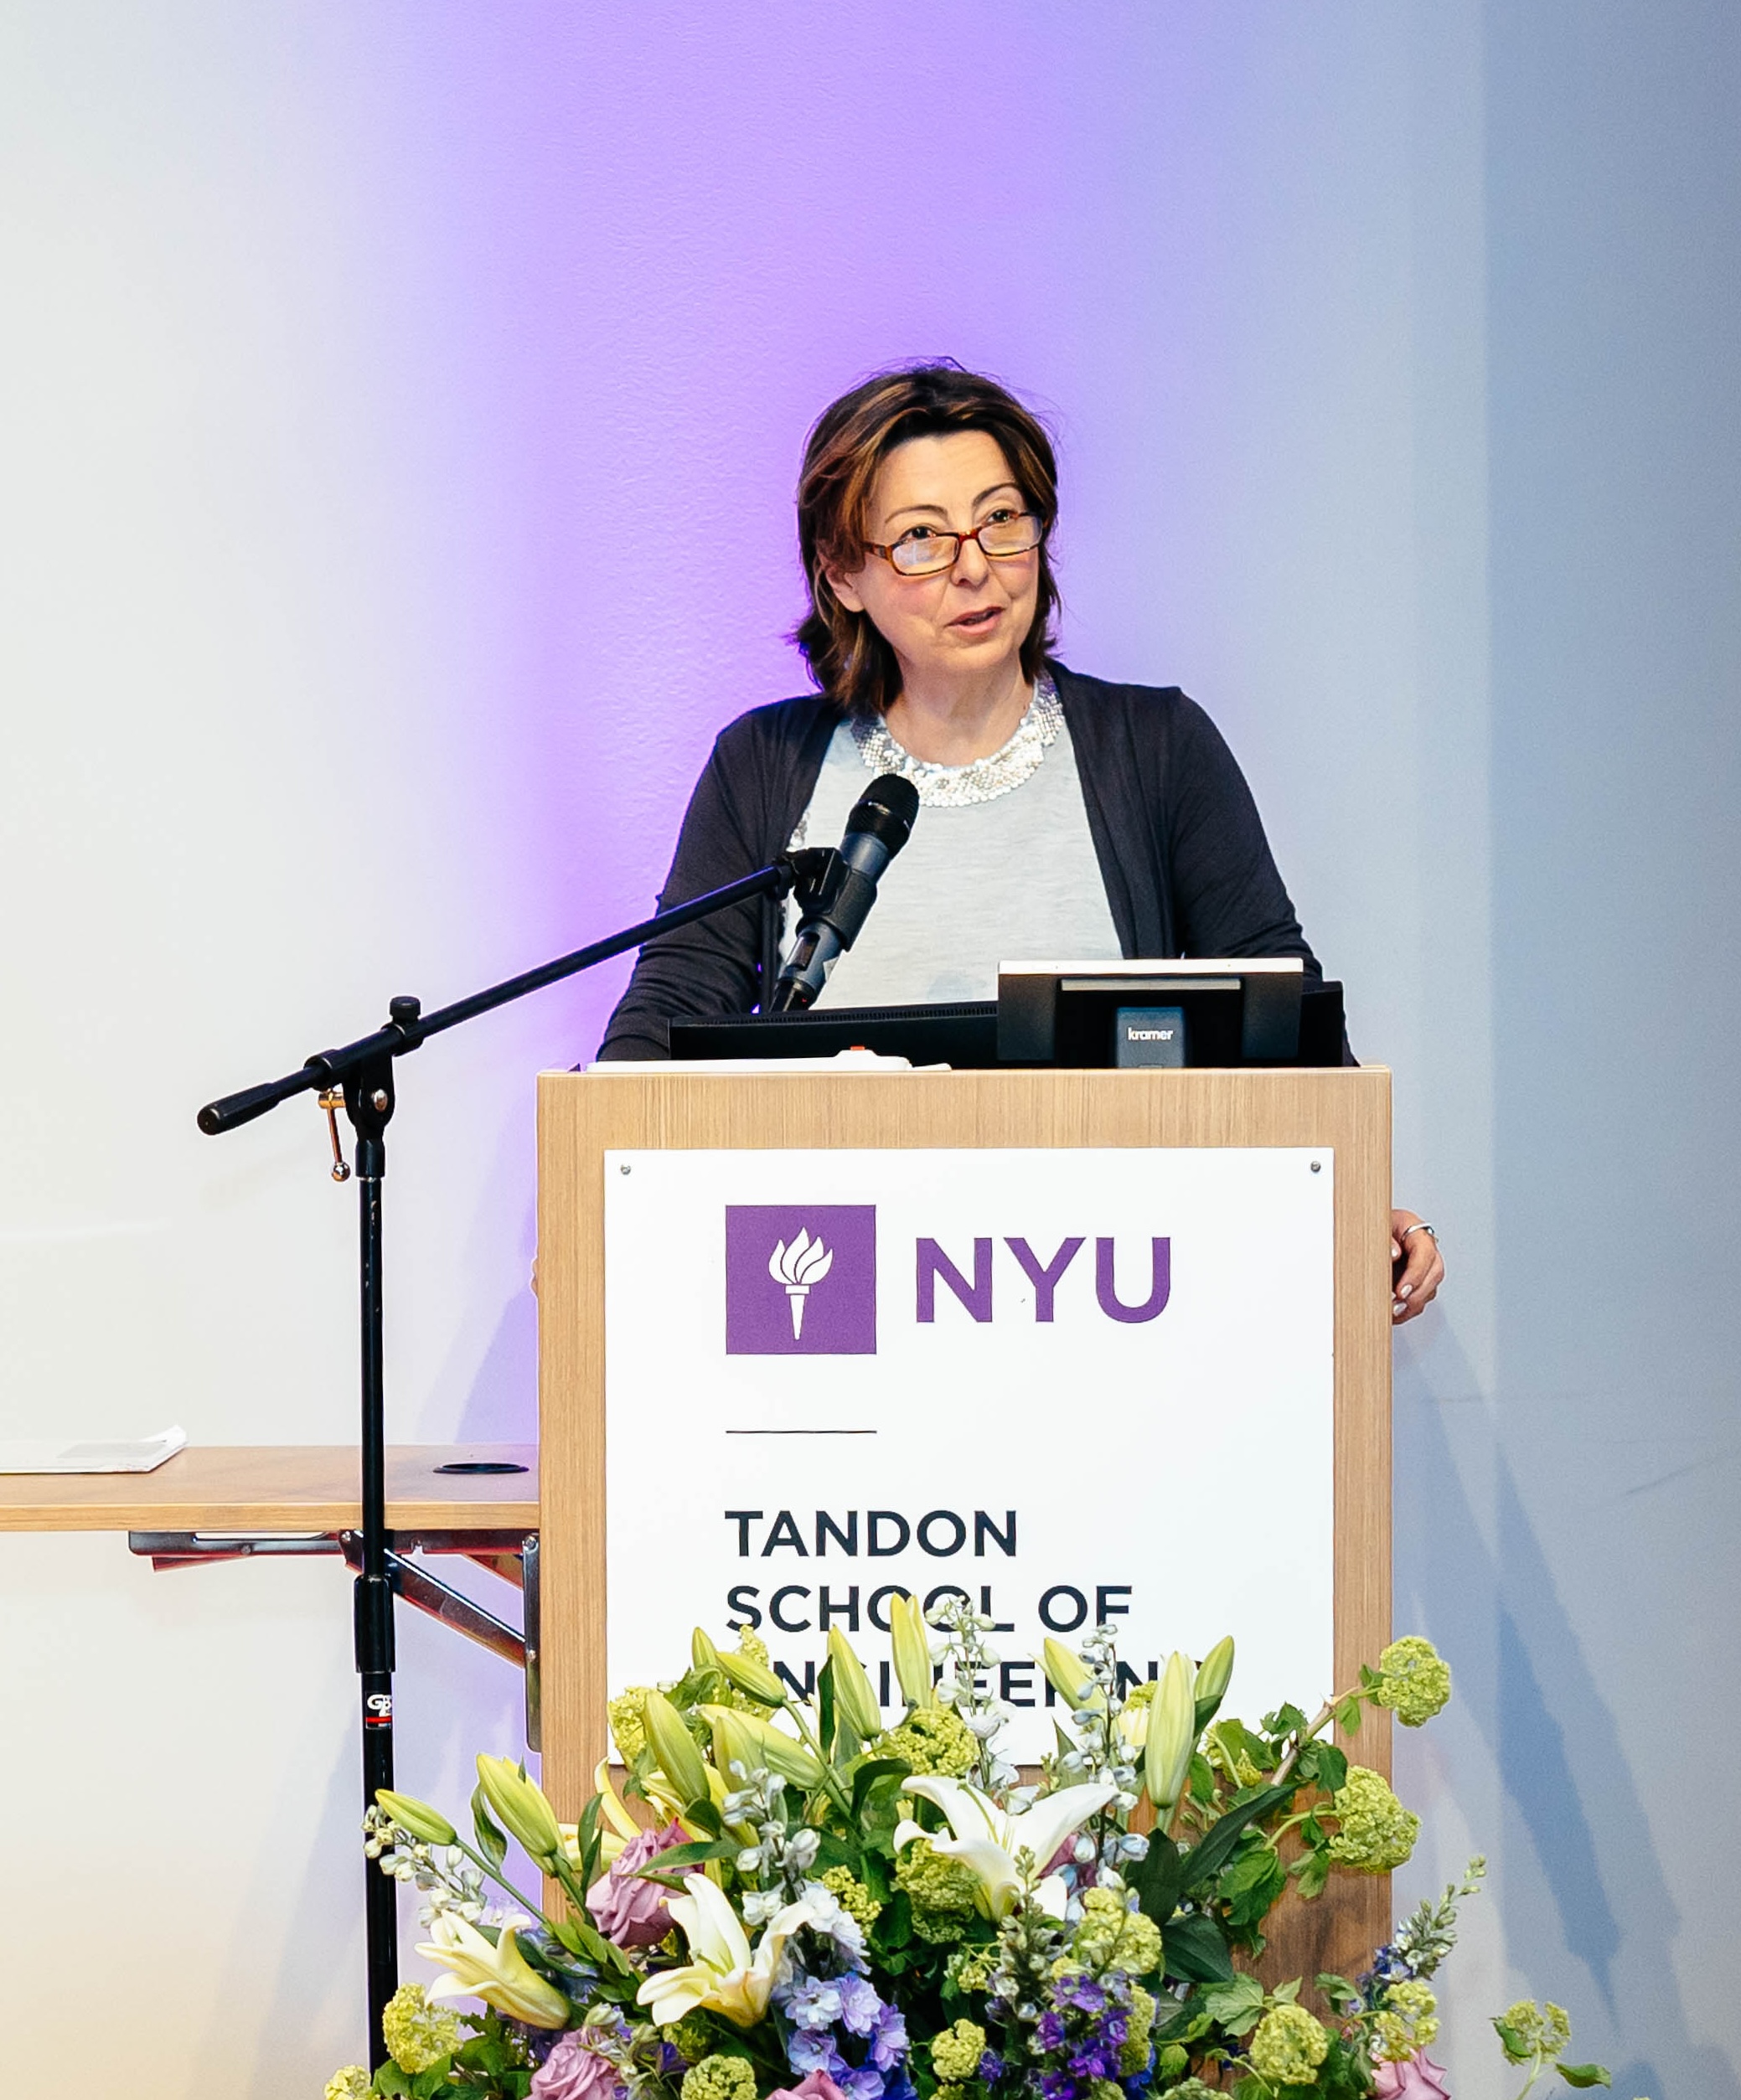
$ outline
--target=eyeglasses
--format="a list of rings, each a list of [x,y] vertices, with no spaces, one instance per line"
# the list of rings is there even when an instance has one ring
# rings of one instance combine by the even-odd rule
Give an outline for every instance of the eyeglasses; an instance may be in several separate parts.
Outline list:
[[[954,567],[964,543],[974,542],[988,560],[1008,560],[1031,551],[1040,545],[1045,535],[1045,524],[1036,514],[1023,512],[1000,511],[978,529],[962,534],[926,526],[912,527],[891,545],[865,542],[867,550],[885,558],[903,577],[919,577],[938,574]]]

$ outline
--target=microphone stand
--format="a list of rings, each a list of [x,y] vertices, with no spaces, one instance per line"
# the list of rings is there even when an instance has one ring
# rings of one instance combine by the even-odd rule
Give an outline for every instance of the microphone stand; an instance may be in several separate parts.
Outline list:
[[[359,1186],[361,1406],[361,1565],[354,1591],[354,1656],[360,1684],[364,1801],[373,1808],[378,1789],[392,1788],[394,1633],[390,1537],[385,1525],[381,1187],[385,1174],[385,1132],[395,1105],[395,1061],[435,1035],[747,900],[796,893],[806,906],[837,890],[844,871],[838,849],[805,849],[633,926],[425,1015],[416,998],[393,998],[387,1024],[368,1036],[309,1057],[299,1071],[214,1101],[199,1110],[199,1127],[217,1136],[255,1119],[298,1093],[318,1091],[331,1119],[341,1102],[355,1133],[354,1165]],[[369,2063],[376,2070],[386,2058],[380,2016],[397,1986],[396,1883],[371,1865],[365,1868]],[[333,1119],[334,1179],[347,1179]]]

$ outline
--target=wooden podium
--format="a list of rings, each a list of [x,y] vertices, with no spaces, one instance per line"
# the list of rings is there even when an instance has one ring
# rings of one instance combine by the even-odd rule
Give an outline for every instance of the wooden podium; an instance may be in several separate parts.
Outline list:
[[[1391,1638],[1390,1073],[1382,1068],[1221,1071],[736,1072],[692,1065],[632,1066],[592,1076],[548,1072],[539,1080],[543,1781],[564,1817],[574,1816],[607,1750],[605,1353],[605,1154],[615,1151],[915,1150],[980,1148],[1325,1148],[1334,1153],[1334,1612],[1336,1689],[1347,1685]],[[1321,1901],[1280,1913],[1265,1971],[1310,1976],[1320,1967],[1354,1974],[1389,1932],[1388,1877],[1336,1876]],[[1389,1772],[1388,1716],[1371,1716],[1351,1751],[1361,1762]],[[1250,1234],[1253,1292],[1286,1250],[1267,1241],[1258,1221]]]

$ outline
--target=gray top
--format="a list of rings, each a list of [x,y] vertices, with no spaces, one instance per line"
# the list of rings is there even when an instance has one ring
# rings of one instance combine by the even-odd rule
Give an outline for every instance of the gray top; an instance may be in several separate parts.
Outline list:
[[[994,998],[1000,962],[1038,955],[1112,960],[1122,953],[1090,831],[1071,736],[1050,679],[1042,679],[1018,730],[1001,751],[963,767],[945,767],[912,759],[880,723],[844,722],[834,731],[810,802],[793,835],[792,845],[839,844],[848,814],[873,777],[887,771],[902,772],[919,790],[921,806],[910,842],[880,878],[877,900],[853,949],[839,960],[817,1004],[859,1006]],[[788,900],[786,942],[796,929]]]

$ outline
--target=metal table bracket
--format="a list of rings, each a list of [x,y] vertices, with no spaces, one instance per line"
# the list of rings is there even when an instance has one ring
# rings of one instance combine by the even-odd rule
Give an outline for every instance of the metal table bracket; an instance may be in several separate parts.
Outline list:
[[[518,1668],[524,1674],[526,1743],[535,1752],[541,1749],[539,1535],[535,1532],[411,1530],[390,1534],[385,1566],[393,1592],[404,1602]],[[318,1556],[340,1557],[354,1569],[360,1566],[361,1534],[349,1530],[337,1532],[263,1533],[132,1530],[127,1534],[129,1550],[161,1571],[255,1557]],[[518,1631],[409,1557],[455,1554],[470,1560],[522,1591],[522,1630]]]

